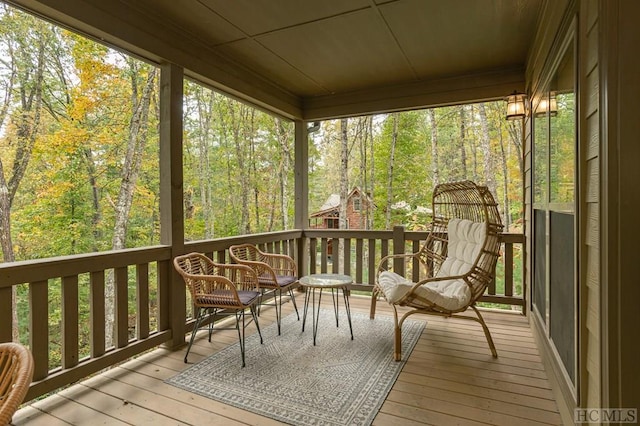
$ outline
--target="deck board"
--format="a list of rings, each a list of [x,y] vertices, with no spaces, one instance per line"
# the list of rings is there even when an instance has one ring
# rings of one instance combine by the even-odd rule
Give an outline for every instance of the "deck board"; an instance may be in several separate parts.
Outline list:
[[[373,423],[380,426],[401,425],[562,424],[555,401],[526,318],[517,313],[482,312],[492,333],[499,355],[497,359],[491,357],[483,332],[477,323],[458,319],[427,316],[413,316],[427,319],[427,326]],[[175,351],[160,348],[66,389],[53,396],[24,406],[14,417],[14,425],[65,424],[83,425],[106,424],[202,425],[209,424],[274,426],[282,424],[274,420],[194,394],[163,382],[193,364],[237,341],[237,336],[233,330],[214,331],[212,342],[208,342],[206,331],[200,331],[189,354],[189,364],[183,362],[185,348]],[[352,296],[351,305],[353,311],[369,313],[369,298]],[[260,319],[262,328],[275,321],[273,307],[264,307]],[[392,315],[392,311],[384,301],[378,303],[376,315]],[[284,315],[293,311],[292,303],[286,303]]]

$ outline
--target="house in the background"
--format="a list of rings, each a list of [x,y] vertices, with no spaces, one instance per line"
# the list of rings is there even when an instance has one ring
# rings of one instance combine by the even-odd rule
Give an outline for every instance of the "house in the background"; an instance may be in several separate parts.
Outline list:
[[[346,229],[366,229],[366,212],[374,208],[373,201],[370,196],[362,192],[360,188],[354,187],[347,197],[346,216]],[[331,194],[319,210],[311,214],[309,220],[309,227],[313,229],[339,229],[340,215],[340,194]]]

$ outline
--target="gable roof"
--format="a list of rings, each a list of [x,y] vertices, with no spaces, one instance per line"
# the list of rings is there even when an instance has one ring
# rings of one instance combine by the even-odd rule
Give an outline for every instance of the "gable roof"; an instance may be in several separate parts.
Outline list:
[[[319,210],[311,214],[310,213],[310,217],[316,217],[323,216],[334,211],[338,211],[340,204],[340,194],[331,194],[320,208]],[[351,199],[356,194],[363,198],[369,204],[373,205],[373,201],[371,197],[365,194],[363,194],[359,187],[355,186],[347,196],[347,200]]]

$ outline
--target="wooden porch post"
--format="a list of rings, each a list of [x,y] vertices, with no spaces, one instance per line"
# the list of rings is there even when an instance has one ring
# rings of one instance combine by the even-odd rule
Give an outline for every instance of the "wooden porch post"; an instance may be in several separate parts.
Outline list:
[[[169,347],[174,348],[185,344],[186,296],[184,283],[172,265],[172,259],[176,256],[184,253],[183,192],[183,146],[182,135],[183,69],[173,64],[165,63],[161,67],[160,108],[160,202],[161,244],[171,245],[171,260],[162,262],[158,265],[159,283],[159,330],[172,329],[172,339],[165,344]]]
[[[308,226],[308,195],[309,190],[308,183],[308,139],[307,122],[296,119],[295,124],[295,202],[294,225],[296,229],[305,230]],[[308,274],[308,260],[306,239],[303,232],[302,238],[299,239],[297,246],[298,275],[301,276]]]

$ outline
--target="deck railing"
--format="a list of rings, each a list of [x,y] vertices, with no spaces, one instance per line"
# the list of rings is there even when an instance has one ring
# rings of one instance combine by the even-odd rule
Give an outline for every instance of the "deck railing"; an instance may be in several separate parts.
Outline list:
[[[12,289],[27,295],[28,303],[22,303],[18,310],[23,322],[27,322],[28,338],[24,337],[34,356],[35,364],[34,380],[27,396],[29,400],[45,394],[160,345],[174,347],[183,343],[185,334],[193,328],[193,320],[185,294],[185,286],[172,268],[172,257],[181,253],[174,253],[169,245],[0,264],[0,341],[12,341]],[[289,254],[298,260],[300,274],[323,272],[341,272],[354,276],[354,290],[370,291],[378,261],[386,254],[415,251],[427,235],[423,232],[406,232],[400,226],[391,231],[293,230],[185,243],[184,252],[199,251],[220,262],[229,262],[228,246],[246,242],[254,244],[269,252]],[[523,294],[514,283],[522,280],[514,250],[522,247],[525,237],[515,234],[503,234],[503,277],[488,292],[484,301],[524,306]],[[114,312],[113,339],[106,343],[106,299],[113,300]],[[106,294],[108,288],[113,288],[113,294]]]
[[[404,227],[398,226],[389,231],[340,230],[304,230],[304,237],[308,246],[309,259],[303,270],[312,273],[322,272],[343,273],[353,276],[355,284],[351,288],[370,292],[375,280],[375,273],[381,259],[387,255],[413,253],[419,250],[427,236],[427,231],[405,231]],[[505,233],[501,235],[502,245],[502,252],[499,260],[496,277],[480,301],[485,303],[524,307],[523,286],[522,250],[524,243],[524,234]],[[396,265],[393,270],[398,271],[400,266]],[[418,273],[418,268],[414,268],[414,273]]]

